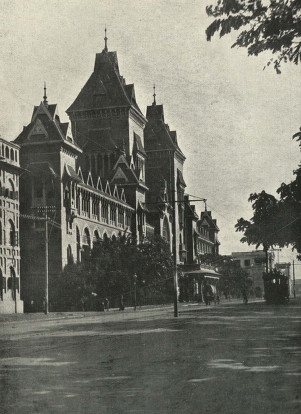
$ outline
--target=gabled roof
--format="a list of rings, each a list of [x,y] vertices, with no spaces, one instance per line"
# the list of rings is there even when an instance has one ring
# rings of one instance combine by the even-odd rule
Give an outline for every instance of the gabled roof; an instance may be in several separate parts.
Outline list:
[[[134,108],[144,120],[145,119],[137,104],[135,96],[134,85],[126,85],[124,78],[120,75],[117,56],[117,52],[109,52],[105,51],[96,54],[94,70],[90,77],[78,95],[75,100],[67,110],[67,114],[80,110],[99,109],[125,106]]]
[[[122,188],[120,191],[120,195],[117,186],[114,187],[113,194],[111,192],[110,185],[107,180],[105,190],[104,192],[103,189],[100,178],[98,177],[97,185],[95,187],[91,177],[90,173],[87,174],[87,180],[84,179],[80,168],[79,167],[77,175],[75,171],[69,164],[65,164],[64,170],[64,174],[66,174],[71,180],[76,182],[79,186],[95,192],[104,197],[127,205],[127,207],[133,210],[133,208],[127,204],[124,191]],[[43,171],[49,172],[50,171],[54,177],[59,177],[52,168],[49,163],[44,163],[45,165]],[[37,171],[41,170],[40,164],[38,164]],[[35,169],[35,165],[31,164],[31,169]]]
[[[217,231],[219,231],[219,227],[217,226],[216,219],[212,219],[212,215],[211,211],[206,211],[208,210],[201,212],[201,217],[199,221],[198,220],[198,225],[201,226],[205,223],[208,224],[208,225],[210,229],[214,229]]]
[[[164,118],[164,112],[163,105],[156,105],[152,105],[147,107],[147,112],[146,117],[148,121],[144,130],[144,145],[146,152],[152,150],[172,150],[177,151],[180,156],[185,160],[185,157],[178,145],[176,131],[170,131],[169,125],[165,123]]]
[[[28,145],[35,143],[43,144],[49,142],[60,142],[67,145],[78,153],[82,152],[73,139],[69,123],[61,123],[60,120],[57,109],[57,105],[48,105],[42,102],[39,106],[34,106],[31,122],[23,128],[23,130],[15,140],[14,142],[18,144],[22,147],[24,145]]]

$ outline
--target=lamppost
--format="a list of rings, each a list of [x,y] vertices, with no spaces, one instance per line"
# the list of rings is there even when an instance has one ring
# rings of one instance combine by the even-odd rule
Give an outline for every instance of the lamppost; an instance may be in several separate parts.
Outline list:
[[[134,309],[136,312],[136,301],[137,297],[136,295],[137,291],[136,293],[137,285],[137,277],[138,277],[136,273],[133,275],[134,283]]]

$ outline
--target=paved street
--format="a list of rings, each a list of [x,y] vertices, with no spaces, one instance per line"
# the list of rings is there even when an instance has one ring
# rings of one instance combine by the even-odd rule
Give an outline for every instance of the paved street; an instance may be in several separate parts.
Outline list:
[[[230,413],[280,413],[298,413],[301,409],[301,300],[286,306],[274,307],[259,303],[244,305],[232,302],[210,307],[181,305],[179,319],[173,318],[172,307],[144,309],[138,311],[114,312],[84,315],[78,314],[24,317],[20,320],[2,322],[0,326],[0,343],[1,413],[85,413],[163,413]]]

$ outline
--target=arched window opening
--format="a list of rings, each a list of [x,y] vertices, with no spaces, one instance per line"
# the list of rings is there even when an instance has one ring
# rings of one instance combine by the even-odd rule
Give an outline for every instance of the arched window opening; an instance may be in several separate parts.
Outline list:
[[[170,244],[170,234],[168,221],[166,217],[165,216],[163,223],[163,229],[162,236],[165,241],[169,244]]]
[[[14,160],[14,151],[12,148],[10,151],[10,157],[13,162]]]
[[[88,228],[85,228],[84,233],[83,241],[83,245],[90,247],[91,247],[90,233],[89,232]]]
[[[95,244],[99,242],[100,241],[100,237],[98,232],[99,231],[95,230],[93,240],[93,244]]]
[[[73,263],[73,259],[72,250],[70,245],[68,245],[67,250],[67,264],[69,264],[69,265]]]
[[[7,147],[6,146],[5,153],[6,158],[9,158],[9,148]]]
[[[2,224],[0,221],[0,244],[2,244]]]
[[[18,244],[17,236],[17,232],[15,230],[15,226],[12,220],[10,218],[9,223],[9,228],[10,232],[9,235],[10,245],[13,246],[17,246]]]
[[[103,240],[106,241],[109,239],[107,233],[104,233],[103,236]]]
[[[18,159],[18,154],[16,150],[15,152],[15,160],[17,163]]]
[[[8,290],[11,290],[11,295],[13,300],[16,300],[16,293],[17,289],[19,292],[19,283],[18,285],[19,280],[16,276],[14,268],[11,265],[10,270],[10,277],[9,277],[7,282]]]
[[[112,241],[114,241],[114,243],[117,239],[115,234],[113,234],[112,237]]]
[[[76,257],[77,263],[79,263],[81,259],[80,254],[81,247],[80,240],[80,233],[78,227],[76,227]]]
[[[3,276],[1,268],[0,271],[0,300],[3,300],[3,293],[6,292],[6,283],[5,283],[6,281],[4,277]]]

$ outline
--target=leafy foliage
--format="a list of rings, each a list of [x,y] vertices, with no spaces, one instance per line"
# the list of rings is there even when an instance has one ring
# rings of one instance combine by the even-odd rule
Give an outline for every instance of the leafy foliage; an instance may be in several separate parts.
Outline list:
[[[249,296],[252,292],[252,281],[250,280],[247,272],[243,270],[237,262],[233,260],[232,256],[224,255],[220,255],[206,254],[202,260],[203,263],[211,265],[218,268],[218,272],[222,275],[220,278],[218,287],[220,292],[224,294],[226,298],[230,296],[235,297],[239,297],[245,293]]]
[[[281,73],[280,68],[282,62],[286,63],[288,61],[298,64],[301,59],[301,0],[218,0],[216,5],[210,5],[206,7],[207,14],[215,19],[206,30],[207,40],[210,41],[215,34],[219,33],[221,37],[229,33],[233,30],[240,30],[235,43],[231,47],[245,47],[248,51],[248,55],[257,55],[262,52],[269,51],[278,56],[269,61],[267,65],[273,64],[277,73]]]
[[[136,289],[138,303],[171,301],[173,292],[173,262],[169,247],[162,238],[156,238],[139,245],[122,235],[115,240],[106,239],[95,243],[92,250],[82,263],[66,266],[62,274],[55,281],[54,286],[55,293],[52,299],[53,306],[61,310],[99,310],[102,302],[105,298],[109,299],[111,306],[118,306],[122,294],[127,305],[133,305],[134,285]]]

